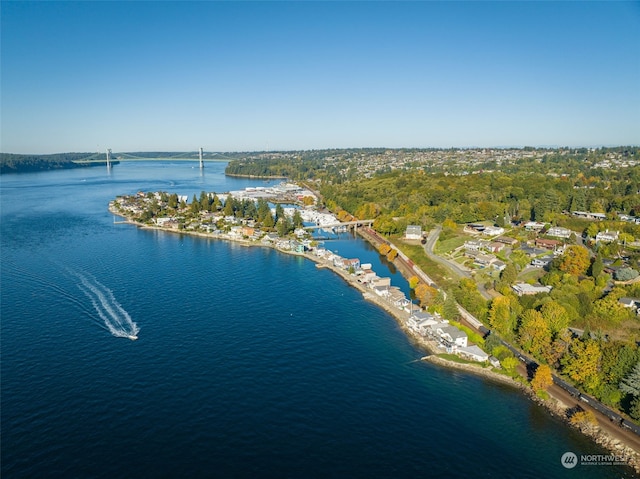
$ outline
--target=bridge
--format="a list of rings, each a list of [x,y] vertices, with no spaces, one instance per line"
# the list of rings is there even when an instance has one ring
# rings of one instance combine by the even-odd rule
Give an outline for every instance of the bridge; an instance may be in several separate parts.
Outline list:
[[[307,226],[302,229],[308,230],[319,229],[329,229],[338,227],[349,226],[355,226],[355,227],[367,225],[367,226],[371,227],[375,220],[354,220],[356,221],[342,222],[321,225]]]

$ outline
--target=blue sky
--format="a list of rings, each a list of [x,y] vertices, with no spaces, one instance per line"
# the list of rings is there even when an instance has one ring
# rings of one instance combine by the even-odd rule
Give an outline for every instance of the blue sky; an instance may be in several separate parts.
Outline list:
[[[131,2],[15,2],[1,1],[1,152],[42,153],[73,151],[193,151],[202,146],[207,151],[283,150],[356,147],[555,146],[640,145],[640,2],[275,2],[153,1]]]

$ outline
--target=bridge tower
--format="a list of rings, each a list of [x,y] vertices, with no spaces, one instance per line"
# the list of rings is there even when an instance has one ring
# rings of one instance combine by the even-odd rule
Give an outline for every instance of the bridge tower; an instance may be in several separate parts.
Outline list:
[[[201,146],[199,149],[199,165],[200,169],[202,169],[204,168],[203,157],[203,149]]]
[[[112,150],[111,149],[107,149],[106,154],[106,161],[107,169],[110,169],[111,167],[111,154]]]

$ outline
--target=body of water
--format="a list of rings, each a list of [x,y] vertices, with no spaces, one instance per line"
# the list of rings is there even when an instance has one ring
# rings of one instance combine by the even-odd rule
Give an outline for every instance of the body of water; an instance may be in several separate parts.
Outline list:
[[[264,181],[224,177],[224,163],[209,163],[202,174],[194,162],[122,162],[108,173],[104,167],[1,176],[1,375],[2,477],[191,477],[377,477],[605,478],[633,475],[629,468],[599,466],[565,469],[559,461],[563,453],[598,454],[604,451],[510,387],[415,360],[424,353],[414,348],[388,314],[362,299],[362,295],[328,270],[318,270],[312,262],[275,251],[113,223],[106,206],[117,195],[160,190],[191,196],[203,190],[220,192],[265,185]],[[361,240],[342,235],[324,246],[343,255],[371,262],[379,275],[390,275],[376,253]],[[137,342],[112,334],[139,329]],[[394,273],[392,283],[408,291],[402,276]]]

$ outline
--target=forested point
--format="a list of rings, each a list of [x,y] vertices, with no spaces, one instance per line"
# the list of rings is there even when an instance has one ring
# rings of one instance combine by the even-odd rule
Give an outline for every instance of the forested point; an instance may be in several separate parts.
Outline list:
[[[106,164],[106,154],[98,155],[94,153],[64,153],[45,155],[28,155],[20,154],[0,153],[0,174],[11,173],[40,171],[79,168],[104,165]],[[112,161],[112,164],[117,164],[117,161]]]

